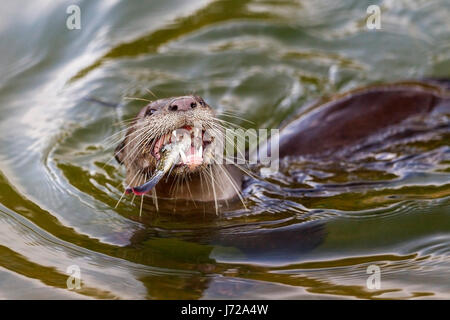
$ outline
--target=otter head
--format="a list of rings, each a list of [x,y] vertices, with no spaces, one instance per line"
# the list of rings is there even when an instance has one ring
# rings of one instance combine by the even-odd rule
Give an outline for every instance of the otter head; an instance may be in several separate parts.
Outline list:
[[[151,177],[162,158],[162,151],[166,145],[172,144],[175,137],[174,133],[182,131],[191,137],[192,144],[185,157],[174,165],[164,180],[172,180],[171,184],[178,183],[177,178],[183,182],[201,175],[212,175],[216,171],[211,168],[217,161],[214,156],[223,135],[223,130],[211,107],[200,96],[186,96],[157,100],[150,103],[141,110],[128,129],[125,139],[116,149],[115,154],[117,161],[125,166],[127,170],[126,184],[130,187],[135,187],[141,185]]]

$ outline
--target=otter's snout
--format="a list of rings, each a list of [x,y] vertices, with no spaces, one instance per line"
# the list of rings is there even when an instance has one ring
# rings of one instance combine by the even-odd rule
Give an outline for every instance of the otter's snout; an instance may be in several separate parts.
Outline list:
[[[172,100],[168,106],[168,110],[171,111],[187,111],[196,108],[198,103],[193,97],[185,96],[187,97],[182,97]]]

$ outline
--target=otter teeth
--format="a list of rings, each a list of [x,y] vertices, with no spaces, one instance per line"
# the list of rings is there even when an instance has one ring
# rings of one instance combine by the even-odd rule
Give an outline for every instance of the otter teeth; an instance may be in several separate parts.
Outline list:
[[[190,169],[194,169],[204,163],[209,164],[211,163],[212,155],[212,142],[214,141],[214,137],[207,131],[197,127],[186,126],[179,128],[186,130],[190,133],[191,144],[183,152],[184,157],[178,161],[178,164],[187,165]],[[161,152],[166,146],[170,146],[172,142],[177,140],[177,129],[169,133],[164,135],[157,139],[154,147],[152,153],[156,160],[161,161]]]

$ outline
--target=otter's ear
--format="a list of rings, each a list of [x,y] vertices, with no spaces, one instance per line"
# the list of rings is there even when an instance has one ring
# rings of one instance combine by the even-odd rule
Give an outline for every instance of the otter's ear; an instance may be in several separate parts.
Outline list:
[[[126,141],[126,137],[116,148],[114,154],[115,158],[118,162],[119,164],[123,164],[124,156],[125,154],[124,149]]]

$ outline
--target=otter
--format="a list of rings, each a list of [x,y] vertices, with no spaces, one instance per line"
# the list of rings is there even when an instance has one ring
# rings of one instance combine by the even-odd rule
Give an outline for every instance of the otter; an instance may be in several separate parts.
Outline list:
[[[192,95],[173,98],[161,99],[151,102],[140,111],[128,130],[125,138],[116,149],[115,156],[118,162],[126,167],[127,171],[126,182],[127,186],[134,187],[141,185],[152,175],[160,158],[160,150],[168,143],[172,132],[180,128],[191,132],[193,128],[202,128],[202,148],[204,154],[209,149],[214,147],[219,140],[217,136],[222,134],[223,127],[219,119],[215,116],[214,111],[201,97]],[[232,199],[241,191],[241,175],[239,170],[233,166],[206,160],[198,164],[190,162],[175,166],[168,175],[157,184],[154,191],[159,198],[185,199],[204,202]],[[213,133],[211,137],[205,139],[204,134],[207,129]]]
[[[344,159],[356,150],[367,147],[390,130],[412,118],[423,118],[430,114],[450,114],[450,93],[448,82],[422,81],[369,86],[334,96],[327,100],[316,103],[281,127],[279,138],[279,158],[298,157]],[[200,127],[203,135],[206,129],[213,131],[213,137],[203,140],[202,147],[203,153],[216,143],[218,136],[223,135],[223,126],[213,110],[200,96],[190,95],[152,101],[141,110],[128,129],[125,138],[116,149],[115,156],[118,162],[126,167],[126,185],[133,188],[146,182],[155,170],[160,156],[159,152],[169,141],[171,132],[178,129],[192,130],[194,126]],[[181,199],[207,202],[216,201],[235,199],[240,196],[244,174],[237,166],[212,161],[203,154],[195,161],[187,161],[174,167],[169,174],[158,183],[153,191],[153,196],[174,199]],[[270,153],[270,144],[259,146],[260,151]]]

